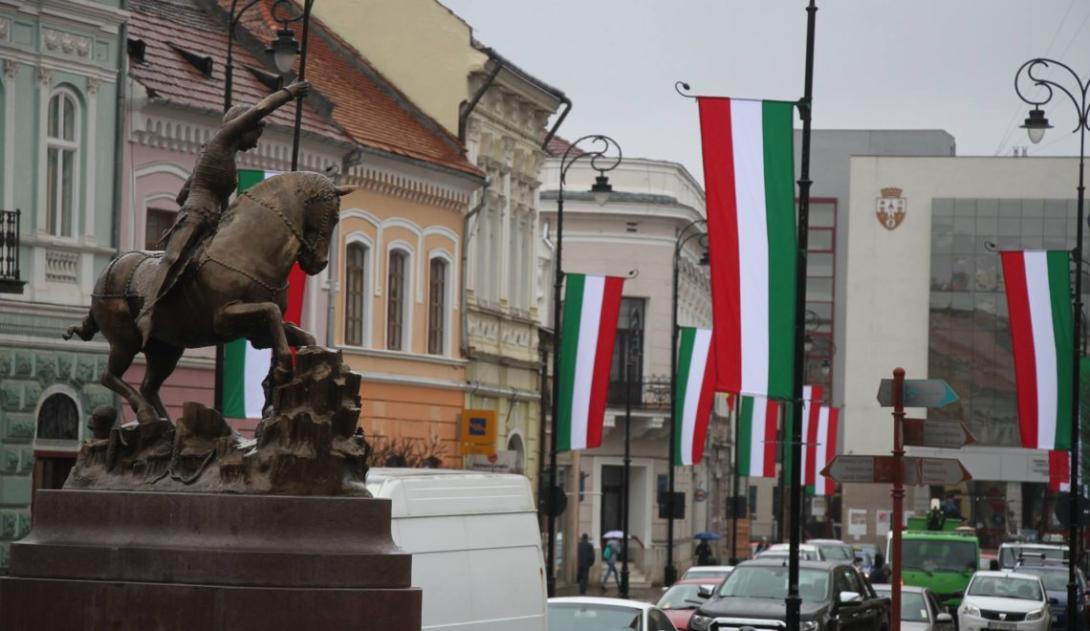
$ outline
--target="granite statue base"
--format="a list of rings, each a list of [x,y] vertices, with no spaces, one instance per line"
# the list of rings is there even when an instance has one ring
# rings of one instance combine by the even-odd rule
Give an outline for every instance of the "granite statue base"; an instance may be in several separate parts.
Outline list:
[[[410,631],[420,630],[421,591],[411,587],[411,557],[395,546],[390,535],[390,501],[370,498],[77,490],[40,491],[35,498],[32,532],[11,547],[9,576],[0,578],[0,628],[7,630],[219,630],[328,629],[341,628]]]

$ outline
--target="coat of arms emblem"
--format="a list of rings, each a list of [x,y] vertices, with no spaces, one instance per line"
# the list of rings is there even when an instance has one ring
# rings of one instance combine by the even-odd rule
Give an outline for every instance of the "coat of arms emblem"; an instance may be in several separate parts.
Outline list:
[[[885,187],[880,190],[881,197],[877,199],[877,207],[876,214],[879,221],[887,230],[895,230],[903,221],[905,217],[907,209],[907,202],[902,196],[902,189],[895,187]]]

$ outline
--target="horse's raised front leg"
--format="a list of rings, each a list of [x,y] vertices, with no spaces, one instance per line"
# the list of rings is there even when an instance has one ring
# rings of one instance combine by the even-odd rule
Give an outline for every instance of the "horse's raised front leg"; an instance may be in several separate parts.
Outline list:
[[[316,340],[312,334],[295,324],[284,320],[283,325],[289,345],[293,347],[312,346],[316,346]]]
[[[219,309],[214,319],[214,328],[217,335],[225,339],[235,339],[241,337],[249,339],[271,339],[274,353],[275,368],[273,372],[275,383],[285,383],[291,376],[291,354],[283,324],[281,310],[274,302],[263,303],[234,303]]]

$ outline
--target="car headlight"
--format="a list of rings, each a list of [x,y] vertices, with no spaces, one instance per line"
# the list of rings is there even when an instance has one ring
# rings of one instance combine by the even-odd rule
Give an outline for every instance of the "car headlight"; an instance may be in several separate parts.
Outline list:
[[[812,620],[810,621],[803,621],[801,627],[802,631],[818,631],[820,627],[819,622]]]
[[[967,603],[963,603],[959,613],[966,615],[980,617],[980,609],[973,605]]]
[[[714,619],[711,617],[697,613],[692,616],[689,622],[689,629],[693,631],[707,631]]]
[[[1044,608],[1036,610],[1031,611],[1027,614],[1025,619],[1028,621],[1033,621],[1042,619],[1044,616]]]

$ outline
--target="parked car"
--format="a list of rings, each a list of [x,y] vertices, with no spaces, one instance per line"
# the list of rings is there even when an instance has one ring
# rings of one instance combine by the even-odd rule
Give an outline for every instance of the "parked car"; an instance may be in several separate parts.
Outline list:
[[[971,579],[958,610],[959,631],[975,631],[1000,629],[1014,631],[1047,631],[1051,623],[1051,613],[1043,583],[1037,576],[1006,570],[976,572]]]
[[[391,499],[391,532],[394,542],[412,555],[412,585],[422,589],[422,630],[439,629],[446,631],[475,631],[511,629],[543,631],[547,628],[545,572],[535,502],[526,476],[458,470],[371,468],[367,477],[367,487],[374,497]]]
[[[878,547],[873,544],[853,544],[852,547],[855,558],[861,560],[861,568],[865,576],[869,577],[870,573],[873,568],[875,556],[878,552]]]
[[[717,585],[733,570],[733,566],[692,566],[683,574],[680,580],[685,580],[698,578],[703,579],[707,582],[711,579],[716,579],[711,582]]]
[[[655,605],[664,612],[679,631],[687,631],[689,620],[698,607],[705,603],[708,597],[722,581],[722,577],[682,578],[666,590]]]
[[[805,542],[806,545],[812,545],[818,549],[820,560],[843,561],[851,562],[855,556],[852,546],[842,541],[833,539],[810,539]]]
[[[1057,629],[1065,629],[1067,616],[1067,585],[1069,577],[1069,568],[1066,563],[1056,560],[1027,560],[1022,561],[1015,570],[1020,573],[1031,574],[1039,577],[1044,585],[1052,614],[1052,628]],[[1076,568],[1076,579],[1079,597],[1077,609],[1079,622],[1076,628],[1085,629],[1090,627],[1090,616],[1087,612],[1088,605],[1086,580],[1081,569]]]
[[[1001,544],[998,553],[998,560],[1001,569],[1014,569],[1018,564],[1019,560],[1031,558],[1065,561],[1069,558],[1069,548],[1065,545],[1037,544],[1015,542]]]
[[[789,557],[789,544],[783,543],[771,545],[765,550],[757,554],[755,558],[763,559],[774,558],[779,558],[781,559]],[[800,560],[822,560],[818,549],[815,545],[800,544],[799,548],[800,552]]]
[[[901,631],[955,631],[955,623],[953,617],[939,601],[933,592],[926,588],[903,586],[901,590]],[[892,592],[891,586],[887,584],[873,586],[878,596],[891,597]]]
[[[548,599],[548,631],[678,631],[664,612],[655,606],[647,603],[623,599],[595,597],[561,597]],[[502,628],[522,628],[517,625]]]
[[[801,611],[802,628],[811,631],[885,631],[890,628],[889,599],[878,595],[850,562],[801,561],[799,572],[799,593],[802,600]],[[779,628],[786,615],[784,598],[787,594],[788,564],[777,558],[761,558],[740,563],[719,587],[713,598],[699,608],[689,622],[689,631],[703,631],[749,627],[759,628]]]

